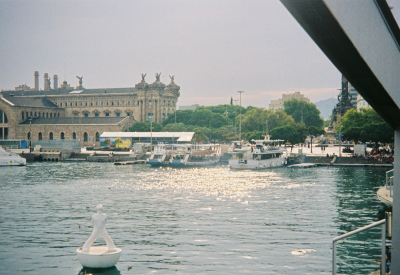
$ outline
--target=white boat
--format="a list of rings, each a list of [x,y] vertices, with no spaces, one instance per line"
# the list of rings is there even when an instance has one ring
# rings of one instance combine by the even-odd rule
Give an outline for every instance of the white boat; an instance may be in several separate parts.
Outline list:
[[[221,156],[221,148],[220,144],[194,144],[196,145],[191,145],[190,148],[188,155],[182,163],[182,165],[189,166],[206,166],[213,165],[217,164],[220,160]]]
[[[26,165],[26,159],[19,156],[19,155],[5,151],[1,146],[0,149],[0,166],[22,166]]]
[[[156,167],[163,166],[168,166],[179,165],[189,156],[190,150],[190,144],[169,144],[159,143],[156,147],[155,145],[153,152],[150,157],[146,159],[146,163]]]
[[[154,149],[153,154],[145,161],[150,165],[158,167],[163,166],[177,167],[194,166],[206,166],[215,164],[219,162],[221,157],[221,148],[219,144],[204,144],[200,145],[198,144],[194,145],[188,144],[165,144],[159,143]]]
[[[263,140],[251,140],[256,144],[250,147],[250,149],[246,148],[236,150],[232,149],[231,151],[232,157],[229,161],[229,165],[231,169],[236,169],[240,170],[249,169],[263,169],[282,166],[287,164],[287,153],[286,148],[279,146],[284,140],[270,140],[270,136],[267,134]]]

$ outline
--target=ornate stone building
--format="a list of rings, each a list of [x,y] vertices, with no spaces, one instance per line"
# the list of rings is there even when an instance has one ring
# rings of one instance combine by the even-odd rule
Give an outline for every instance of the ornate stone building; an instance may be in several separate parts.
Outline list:
[[[170,76],[171,81],[167,86],[160,81],[160,73],[156,73],[156,80],[150,84],[146,83],[145,78],[146,74],[142,74],[142,80],[135,87],[127,88],[114,88],[84,89],[82,77],[78,77],[79,85],[74,89],[65,80],[59,89],[58,86],[58,76],[54,75],[54,86],[51,90],[51,84],[47,73],[44,78],[44,90],[38,90],[38,72],[35,72],[35,90],[0,91],[0,140],[9,139],[29,139],[32,130],[32,140],[65,139],[80,139],[83,145],[94,144],[99,145],[99,135],[105,131],[112,132],[127,131],[130,126],[137,121],[145,121],[153,119],[153,122],[161,123],[171,114],[175,112],[177,100],[180,94],[180,87],[174,83],[174,76]]]

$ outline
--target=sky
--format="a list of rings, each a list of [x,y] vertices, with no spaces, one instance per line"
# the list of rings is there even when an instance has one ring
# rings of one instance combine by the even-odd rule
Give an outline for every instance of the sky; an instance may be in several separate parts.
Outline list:
[[[243,91],[241,99],[242,106],[267,107],[271,100],[280,98],[283,93],[301,92],[313,102],[337,96],[341,83],[341,74],[333,65],[278,0],[176,0],[110,1],[94,0],[8,1],[0,0],[0,89],[9,90],[23,84],[34,87],[34,71],[39,71],[39,87],[43,89],[43,74],[48,73],[51,78],[56,73],[59,78],[59,86],[64,79],[73,86],[79,85],[76,76],[83,76],[83,87],[90,88],[132,87],[141,80],[141,73],[147,73],[146,82],[151,83],[155,81],[155,72],[161,72],[161,82],[170,83],[169,75],[175,75],[175,83],[182,88],[177,106],[197,104],[204,105],[229,104],[232,96],[234,100],[240,99],[237,91]],[[389,5],[394,6],[393,12],[396,18],[400,18],[400,0],[388,0]]]

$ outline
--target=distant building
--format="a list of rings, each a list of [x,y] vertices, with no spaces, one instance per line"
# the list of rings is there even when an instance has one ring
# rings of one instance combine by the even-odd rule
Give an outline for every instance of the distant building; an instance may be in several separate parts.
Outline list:
[[[131,125],[138,121],[152,121],[161,123],[171,114],[175,112],[176,103],[180,95],[180,87],[174,83],[174,76],[170,76],[171,82],[167,85],[160,81],[160,74],[156,73],[156,81],[150,84],[145,82],[146,74],[142,74],[142,79],[135,87],[123,88],[107,88],[87,89],[82,86],[82,77],[77,77],[80,83],[75,89],[65,81],[59,88],[57,74],[53,78],[53,88],[48,74],[44,73],[44,89],[39,91],[39,73],[35,70],[34,75],[35,88],[31,89],[25,85],[20,85],[13,91],[0,91],[0,140],[7,140],[11,139],[39,141],[62,139],[79,140],[81,145],[89,145],[93,144],[100,145],[100,134],[104,132],[118,132],[127,131]]]
[[[194,110],[198,108],[199,106],[199,104],[193,104],[195,105],[185,106],[179,106],[179,110]]]
[[[357,111],[360,111],[361,108],[371,108],[371,107],[360,94],[358,94],[357,99]]]
[[[284,108],[283,107],[283,103],[288,100],[295,98],[299,100],[305,100],[308,104],[310,101],[310,100],[299,92],[298,91],[291,94],[282,94],[282,99],[275,100],[271,100],[271,102],[269,105],[269,109],[274,109],[272,110]]]

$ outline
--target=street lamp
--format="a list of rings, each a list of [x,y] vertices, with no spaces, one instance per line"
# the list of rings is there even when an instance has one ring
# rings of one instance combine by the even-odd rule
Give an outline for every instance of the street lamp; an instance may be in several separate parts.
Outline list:
[[[341,123],[342,107],[342,97],[341,92],[338,96],[339,105],[340,109],[339,116],[339,156],[340,158],[342,153],[341,150]],[[343,89],[336,89],[340,91]]]
[[[238,91],[238,92],[240,95],[240,118],[239,133],[239,141],[241,141],[241,94],[245,91]]]
[[[235,135],[237,134],[236,125],[237,123],[236,118],[237,120],[236,115],[236,102],[235,105]],[[238,99],[234,99],[236,100],[232,100],[235,102],[240,101]]]
[[[32,117],[29,117],[30,132],[29,133],[29,150],[31,151],[29,151],[31,154],[32,150],[31,142],[32,138],[32,134],[31,125]]]

